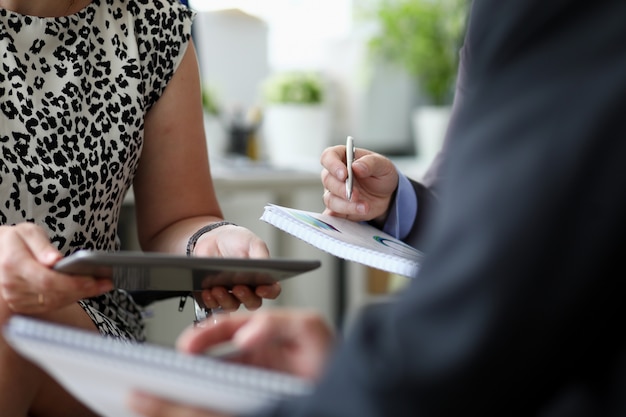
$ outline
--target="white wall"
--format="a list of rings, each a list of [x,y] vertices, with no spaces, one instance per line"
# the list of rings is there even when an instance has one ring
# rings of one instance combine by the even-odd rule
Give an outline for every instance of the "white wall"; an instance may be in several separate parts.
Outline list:
[[[259,83],[269,75],[268,51],[268,27],[266,22],[255,16],[247,14],[240,10],[230,9],[218,11],[199,12],[194,23],[194,37],[200,64],[200,69],[203,82],[214,89],[226,111],[232,111],[236,106],[245,110],[258,104],[258,91]]]
[[[369,60],[366,44],[370,36],[377,29],[367,20],[361,18],[357,10],[363,9],[373,1],[331,0],[274,0],[261,2],[257,0],[191,0],[190,5],[197,10],[211,10],[236,7],[267,22],[267,57],[262,69],[269,72],[297,69],[317,70],[327,75],[330,87],[329,96],[334,116],[331,143],[343,143],[347,135],[355,136],[360,146],[385,153],[413,153],[413,135],[410,120],[410,113],[417,101],[417,92],[414,84],[404,71],[374,63]],[[203,57],[201,62],[220,62],[223,55],[228,54],[228,44],[238,45],[239,37],[230,39],[226,37],[207,41],[220,43],[221,50],[213,49],[210,57]],[[246,79],[240,78],[239,69],[233,66],[228,72],[233,78],[247,84],[251,74],[245,74]],[[200,18],[195,25],[199,33],[204,22]],[[203,38],[201,34],[195,41],[202,46]]]

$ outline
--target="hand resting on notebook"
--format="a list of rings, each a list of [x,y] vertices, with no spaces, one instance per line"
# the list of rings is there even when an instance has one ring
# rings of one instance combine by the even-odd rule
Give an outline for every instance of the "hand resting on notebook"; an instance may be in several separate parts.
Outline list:
[[[334,331],[317,313],[300,310],[289,310],[274,309],[260,311],[253,313],[238,313],[223,317],[215,323],[188,328],[178,339],[177,348],[182,351],[195,354],[201,354],[211,347],[230,340],[237,348],[239,354],[230,356],[231,360],[252,365],[289,373],[313,380],[318,379],[327,365],[328,357],[336,340]],[[206,410],[193,409],[188,406],[171,402],[137,391],[130,396],[128,404],[131,409],[140,415],[148,417],[173,416],[206,417],[217,417],[219,414]]]

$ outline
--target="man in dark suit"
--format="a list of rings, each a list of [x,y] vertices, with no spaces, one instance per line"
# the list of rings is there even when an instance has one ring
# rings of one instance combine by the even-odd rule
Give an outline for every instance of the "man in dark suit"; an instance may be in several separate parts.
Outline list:
[[[449,135],[457,121],[459,112],[464,103],[469,75],[468,70],[471,63],[470,38],[473,32],[468,30],[465,44],[461,49],[459,67],[455,88],[454,100],[449,129],[443,148],[433,161],[420,182],[412,180],[398,171],[393,162],[385,156],[362,148],[356,149],[356,159],[352,166],[354,177],[353,199],[346,200],[345,183],[347,175],[345,146],[340,145],[327,148],[322,154],[321,161],[323,169],[321,176],[325,191],[323,198],[326,206],[326,213],[355,221],[368,222],[393,236],[421,249],[426,221],[437,208],[437,194],[445,179],[445,171],[442,166],[445,162],[449,139]]]
[[[465,45],[471,51],[465,95],[449,133],[437,208],[422,221],[422,247],[428,255],[417,278],[391,303],[366,309],[326,364],[313,395],[264,411],[263,416],[555,416],[625,416],[626,408],[626,335],[622,253],[626,234],[626,7],[624,0],[586,1],[475,0]],[[314,331],[294,324],[307,322],[299,315],[291,316],[292,327],[268,325],[261,317],[285,324],[291,318],[271,311],[233,317],[183,336],[180,344],[189,351],[199,351],[201,346],[235,334],[235,343],[248,348],[262,334],[276,344],[258,343],[257,349],[289,345],[291,356],[282,363],[304,365],[314,350],[314,366],[326,360],[312,347]],[[135,396],[133,406],[148,417],[204,416],[213,414],[192,410],[149,397]],[[318,340],[327,348],[330,335],[322,333]]]

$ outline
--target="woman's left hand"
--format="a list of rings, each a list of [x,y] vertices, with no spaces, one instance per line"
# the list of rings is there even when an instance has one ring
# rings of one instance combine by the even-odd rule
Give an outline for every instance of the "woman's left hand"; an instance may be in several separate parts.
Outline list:
[[[199,256],[225,257],[232,258],[269,258],[269,250],[265,242],[250,230],[244,227],[233,225],[224,225],[202,235],[198,240],[194,249],[194,255]],[[226,311],[236,311],[242,303],[248,311],[258,309],[262,304],[262,299],[275,299],[281,294],[281,287],[279,283],[254,288],[244,285],[238,285],[229,290],[223,287],[215,287],[203,291],[201,297],[206,308],[215,309],[220,308]]]

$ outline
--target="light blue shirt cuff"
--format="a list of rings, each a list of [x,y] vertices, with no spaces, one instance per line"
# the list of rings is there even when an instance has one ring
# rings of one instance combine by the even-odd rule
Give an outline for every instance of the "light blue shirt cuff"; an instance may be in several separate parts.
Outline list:
[[[399,182],[395,200],[391,205],[389,214],[382,230],[387,233],[399,239],[404,239],[408,235],[412,228],[417,215],[418,205],[417,196],[411,183],[405,175],[399,173]]]

